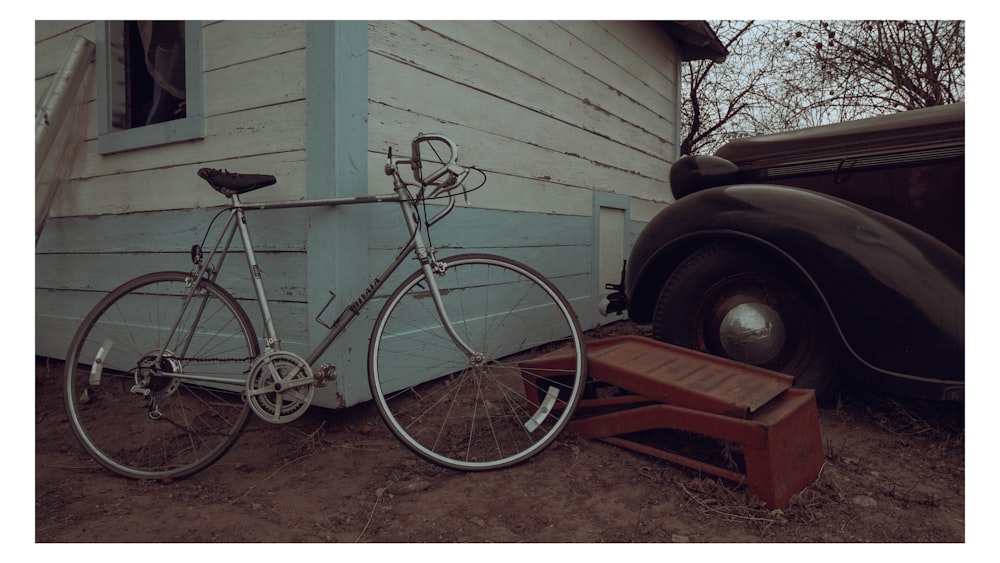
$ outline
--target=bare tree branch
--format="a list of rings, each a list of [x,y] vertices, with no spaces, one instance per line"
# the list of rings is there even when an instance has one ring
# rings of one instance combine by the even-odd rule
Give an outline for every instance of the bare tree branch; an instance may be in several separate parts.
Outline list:
[[[965,99],[965,27],[963,21],[742,21],[724,20],[709,22],[730,53],[725,64],[697,60],[686,63],[683,69],[682,131],[681,154],[712,151],[726,141],[736,137],[773,132],[961,101]]]

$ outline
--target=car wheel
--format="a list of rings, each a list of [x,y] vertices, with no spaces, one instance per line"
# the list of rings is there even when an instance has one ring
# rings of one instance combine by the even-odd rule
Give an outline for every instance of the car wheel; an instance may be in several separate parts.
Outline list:
[[[674,270],[665,282],[655,306],[653,318],[653,337],[665,342],[794,376],[798,387],[815,389],[819,400],[828,399],[833,392],[834,374],[832,341],[827,322],[797,276],[786,266],[747,246],[730,243],[714,243],[695,251]]]

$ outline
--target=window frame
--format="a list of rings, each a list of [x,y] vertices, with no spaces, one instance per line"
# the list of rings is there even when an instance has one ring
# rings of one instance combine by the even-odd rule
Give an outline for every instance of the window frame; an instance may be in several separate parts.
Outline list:
[[[102,155],[196,139],[205,138],[204,110],[203,31],[201,21],[185,21],[185,65],[186,117],[125,130],[115,131],[112,126],[112,104],[111,93],[113,88],[111,68],[114,63],[112,50],[108,48],[111,22],[102,21],[95,24],[97,85],[98,136],[98,153]]]

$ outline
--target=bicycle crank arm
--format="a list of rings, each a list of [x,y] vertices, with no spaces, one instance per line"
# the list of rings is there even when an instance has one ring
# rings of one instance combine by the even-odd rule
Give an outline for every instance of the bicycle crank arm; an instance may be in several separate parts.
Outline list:
[[[316,381],[313,379],[297,379],[293,381],[287,381],[275,382],[270,385],[255,388],[249,391],[251,396],[256,396],[273,393],[284,393],[299,387],[314,385]]]

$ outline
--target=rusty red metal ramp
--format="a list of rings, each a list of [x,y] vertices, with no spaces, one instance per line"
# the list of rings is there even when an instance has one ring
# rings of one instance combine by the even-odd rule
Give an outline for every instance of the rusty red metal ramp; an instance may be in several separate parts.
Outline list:
[[[744,418],[791,387],[795,380],[790,376],[745,365],[639,336],[625,336],[589,342],[587,346],[590,373],[597,379],[625,389],[637,395],[681,407],[693,408],[701,411]]]
[[[742,482],[770,508],[786,507],[790,497],[815,480],[824,461],[815,395],[811,390],[794,389],[791,377],[642,337],[624,336],[587,342],[588,369],[595,387],[610,385],[627,392],[608,397],[597,392],[581,400],[569,429],[591,439],[598,439],[728,479]],[[739,472],[634,440],[628,435],[658,429],[681,430],[737,444],[742,447],[745,473]],[[550,379],[570,359],[557,353],[524,363],[522,367],[530,388],[543,372]]]

